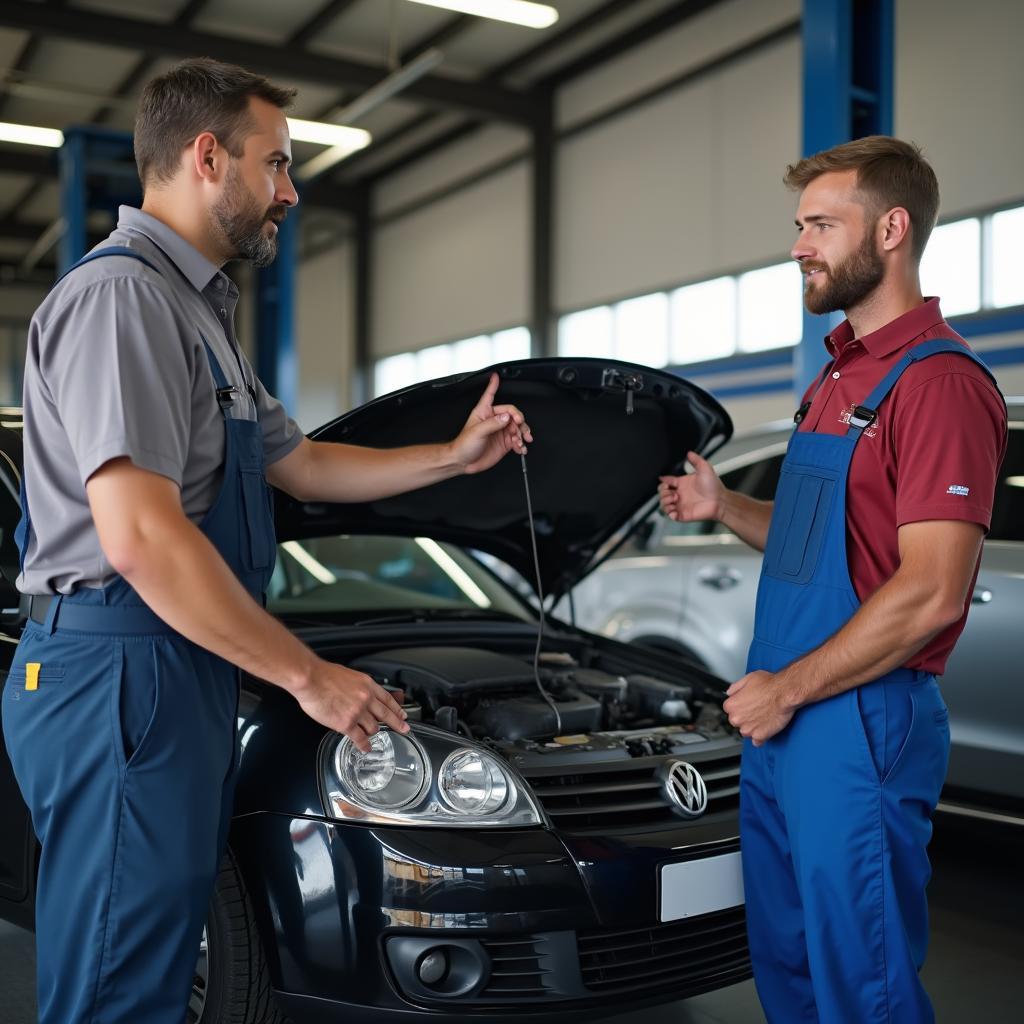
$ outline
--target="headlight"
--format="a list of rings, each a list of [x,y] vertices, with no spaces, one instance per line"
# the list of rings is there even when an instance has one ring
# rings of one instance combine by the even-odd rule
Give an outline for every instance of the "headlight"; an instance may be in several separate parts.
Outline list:
[[[440,770],[438,784],[441,797],[449,807],[457,812],[469,814],[488,814],[500,810],[507,801],[509,794],[509,781],[496,761],[485,753],[469,749],[460,749],[448,756]]]
[[[371,750],[364,754],[348,738],[334,734],[326,740],[320,760],[326,812],[339,820],[427,826],[520,826],[542,824],[542,817],[528,789],[509,766],[488,751],[470,745],[462,738],[426,725],[418,725],[406,735],[383,728],[371,738]]]
[[[371,738],[371,751],[364,753],[348,740],[338,746],[336,754],[336,770],[354,794],[373,807],[392,810],[406,806],[418,797],[429,777],[426,761],[418,746],[401,734],[381,730]]]

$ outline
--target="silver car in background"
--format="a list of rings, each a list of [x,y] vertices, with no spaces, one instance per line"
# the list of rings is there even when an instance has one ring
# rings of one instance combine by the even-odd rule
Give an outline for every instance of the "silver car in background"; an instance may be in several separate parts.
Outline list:
[[[1008,451],[999,476],[992,522],[966,628],[940,682],[950,713],[952,744],[947,782],[940,810],[1024,825],[1024,398],[1007,399],[1010,424]],[[742,676],[751,635],[761,556],[716,522],[675,523],[656,512],[645,518],[628,542],[573,590],[571,604],[565,599],[555,611],[590,631],[675,653],[728,680]],[[733,438],[713,461],[726,486],[761,499],[772,499],[793,422],[783,420]]]

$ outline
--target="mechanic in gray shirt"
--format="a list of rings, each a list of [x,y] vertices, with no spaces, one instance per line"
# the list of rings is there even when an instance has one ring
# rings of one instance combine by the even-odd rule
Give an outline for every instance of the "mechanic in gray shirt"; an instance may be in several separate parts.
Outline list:
[[[29,618],[4,692],[3,725],[8,752],[42,847],[36,903],[39,1024],[182,1024],[203,925],[226,836],[233,781],[238,667],[289,691],[311,717],[367,750],[379,723],[407,732],[400,702],[364,674],[322,660],[264,611],[260,599],[274,563],[274,540],[265,480],[303,501],[368,501],[425,486],[460,473],[483,471],[533,438],[518,409],[495,404],[496,375],[453,442],[386,450],[310,442],[258,381],[236,342],[233,321],[238,292],[220,268],[234,258],[266,266],[275,256],[277,226],[298,199],[288,175],[290,144],[284,111],[294,94],[238,67],[203,59],[183,61],[146,85],[137,116],[134,148],[145,195],[141,211],[122,207],[116,231],[54,287],[31,321],[25,378],[25,457],[20,589],[31,596]]]
[[[216,390],[202,338],[206,338],[230,384],[238,388],[241,415],[259,422],[267,465],[284,458],[300,444],[303,435],[279,402],[267,393],[238,346],[233,325],[239,291],[229,277],[167,224],[146,211],[121,206],[117,228],[98,249],[119,245],[131,248],[160,270],[159,276],[137,259],[112,258],[86,263],[51,292],[38,309],[30,325],[25,383],[25,458],[32,466],[32,530],[18,586],[27,594],[70,593],[78,586],[100,587],[115,573],[101,546],[82,488],[95,471],[112,459],[126,456],[134,466],[162,475],[179,486],[184,513],[197,524],[213,502],[220,484],[224,445],[221,411],[211,397]]]

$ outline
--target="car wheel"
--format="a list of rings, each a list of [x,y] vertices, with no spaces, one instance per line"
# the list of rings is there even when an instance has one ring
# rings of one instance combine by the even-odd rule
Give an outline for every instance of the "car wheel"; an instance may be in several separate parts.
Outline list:
[[[704,671],[711,672],[710,666],[698,655],[685,645],[669,638],[657,636],[641,636],[630,641],[635,645],[660,652],[670,654],[694,665]]]
[[[276,1007],[273,1001],[268,969],[246,888],[230,849],[221,864],[196,965],[186,1024],[289,1024],[288,1020]]]

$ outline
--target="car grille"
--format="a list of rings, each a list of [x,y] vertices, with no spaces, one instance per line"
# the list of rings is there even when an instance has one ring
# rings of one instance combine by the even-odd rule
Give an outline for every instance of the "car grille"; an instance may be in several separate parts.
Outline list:
[[[742,907],[646,928],[611,931],[603,930],[577,933],[579,957],[584,986],[591,992],[612,994],[643,990],[650,993],[669,989],[683,997],[742,980],[750,975],[744,911]]]
[[[523,775],[555,826],[566,832],[581,834],[603,832],[610,828],[651,827],[678,825],[681,819],[664,793],[658,771],[669,758],[660,756],[626,760],[614,765],[604,764],[581,766],[571,773],[551,774],[531,769],[524,770]],[[702,756],[693,755],[684,757],[703,776],[708,792],[708,813],[737,808],[739,799],[740,752],[734,749],[726,752],[710,752]]]
[[[546,996],[550,990],[544,981],[551,971],[541,963],[544,936],[538,935],[520,939],[484,939],[482,943],[490,958],[491,968],[489,980],[480,995],[481,999],[493,998],[502,1001],[517,998],[534,998]]]

